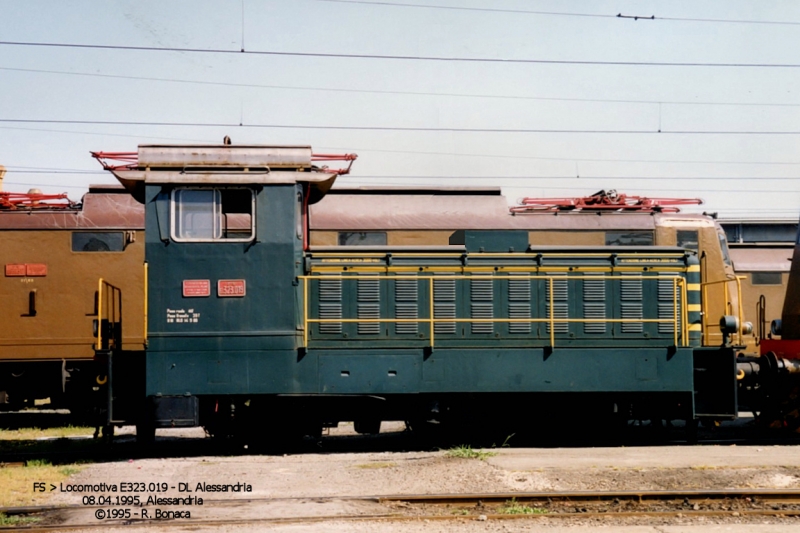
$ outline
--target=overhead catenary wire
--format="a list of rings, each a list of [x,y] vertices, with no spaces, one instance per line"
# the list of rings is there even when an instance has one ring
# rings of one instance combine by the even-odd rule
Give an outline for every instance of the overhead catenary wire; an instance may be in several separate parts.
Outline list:
[[[625,192],[635,193],[644,192],[655,193],[653,192],[684,195],[699,193],[727,193],[770,194],[774,195],[774,191],[759,190],[755,191],[751,189],[706,189],[693,187],[690,191],[668,188],[639,186],[635,186]],[[542,186],[537,184],[508,186],[504,184],[494,184],[498,186],[505,188],[562,191],[575,191],[575,195],[578,196],[587,194],[587,190],[592,191],[597,189],[597,185],[569,186],[562,185],[556,186]],[[371,182],[367,185],[401,186],[426,187],[430,188],[436,184],[429,182],[423,183],[411,183],[405,182],[393,184],[394,183],[379,183]],[[800,189],[795,190],[785,190],[784,193],[796,193],[800,194]],[[350,180],[365,179],[362,177],[352,176]],[[342,177],[344,181],[348,177]],[[347,184],[350,184],[349,179]]]
[[[489,12],[513,14],[517,15],[523,14],[550,16],[562,16],[569,17],[627,19],[690,22],[701,22],[747,24],[786,25],[800,25],[800,22],[794,21],[759,20],[747,19],[728,19],[684,17],[644,16],[625,15],[621,13],[613,14],[566,12],[517,9],[489,8],[483,7],[449,6],[425,4],[415,4],[383,1],[361,0],[314,0],[320,2],[344,4],[366,5],[390,7],[419,8],[438,10],[451,10],[482,13]]]
[[[30,186],[41,187],[63,188],[72,189],[88,189],[88,185],[66,185],[59,183],[45,183],[23,182],[4,180],[3,183],[7,185],[12,185],[23,186],[32,187]]]
[[[325,150],[336,150],[416,155],[427,155],[451,157],[473,157],[497,159],[512,159],[575,162],[620,163],[643,164],[695,164],[704,165],[708,164],[719,165],[770,165],[785,166],[800,165],[800,161],[735,161],[713,160],[628,159],[572,157],[555,157],[475,153],[440,152],[405,150],[390,150],[351,146],[347,147],[319,147]],[[134,138],[151,140],[158,139],[175,140],[185,142],[211,142],[213,139],[201,139],[155,136],[120,134],[97,132],[91,132],[80,130],[63,130],[44,128],[32,128],[0,126],[0,130],[8,130],[68,134],[102,136]]]
[[[369,175],[368,178],[393,179],[416,179],[449,180],[487,179],[496,180],[572,180],[579,182],[593,180],[639,180],[643,181],[654,180],[662,180],[666,181],[681,180],[695,181],[700,180],[718,180],[722,181],[741,180],[747,181],[762,180],[799,181],[796,176],[784,176],[776,177],[766,176],[762,177],[722,176],[614,176],[607,175],[601,176],[594,176],[590,175],[577,177],[573,175],[547,176],[514,176],[486,175],[479,176],[429,175]],[[361,176],[351,174],[343,178],[354,179]]]
[[[215,48],[167,47],[101,44],[13,41],[0,41],[0,46],[59,48],[90,50],[106,50],[148,52],[172,52],[206,54],[243,54],[268,56],[382,60],[444,62],[520,64],[575,65],[646,67],[698,67],[721,68],[800,68],[800,63],[756,63],[734,62],[689,62],[630,61],[614,60],[577,60],[555,59],[479,57],[453,56],[439,56],[321,52],[282,51],[274,50],[243,50]]]
[[[97,132],[82,131],[76,130],[61,130],[49,128],[31,128],[8,126],[0,126],[0,130],[10,130],[32,132],[40,132],[51,133],[84,135],[127,138],[153,140],[166,140],[186,142],[208,142],[210,139],[200,139],[158,136],[137,135]]]
[[[475,153],[443,152],[404,150],[391,150],[348,146],[350,147],[319,147],[325,150],[347,150],[359,152],[368,152],[415,155],[427,155],[453,157],[473,157],[497,159],[513,159],[576,162],[651,164],[744,165],[772,165],[785,166],[800,165],[800,161],[740,161],[706,160],[633,159],[553,157],[497,154]],[[201,139],[191,138],[120,134],[97,132],[91,132],[80,130],[64,130],[45,128],[32,128],[0,126],[0,130],[7,130],[67,134],[118,137],[153,140],[159,139],[174,140],[184,142],[211,142],[214,140],[209,138]],[[745,178],[749,179],[763,179],[761,178]]]
[[[483,13],[488,12],[512,14],[524,14],[554,16],[565,16],[591,18],[617,18],[614,14],[591,13],[585,13],[550,11],[518,9],[490,8],[484,7],[449,6],[422,4],[416,4],[380,1],[354,0],[314,0],[319,2],[345,4],[358,5],[366,5],[386,7],[420,8],[436,10],[448,10]]]
[[[716,164],[757,165],[798,165],[800,162],[782,161],[734,161],[712,160],[690,160],[626,159],[602,158],[572,157],[555,157],[476,153],[444,152],[401,150],[392,150],[356,147],[323,147],[327,150],[350,150],[360,152],[370,152],[417,155],[430,155],[454,157],[475,157],[505,159],[541,160],[549,161],[617,163],[672,164]]]
[[[46,174],[81,174],[102,175],[106,173],[102,171],[84,171],[62,170],[48,170],[44,171],[24,170],[10,170],[9,172],[13,174],[35,174],[39,175]]]
[[[269,129],[328,130],[349,131],[431,132],[464,133],[549,134],[597,134],[644,135],[800,135],[800,130],[772,131],[742,130],[662,130],[604,129],[565,129],[543,128],[471,128],[439,127],[336,125],[316,125],[214,122],[146,121],[71,119],[34,119],[0,118],[0,123],[100,125],[170,127],[211,127]]]
[[[148,81],[228,87],[251,88],[302,91],[317,91],[364,94],[380,94],[391,95],[470,98],[545,101],[558,101],[584,103],[601,103],[655,105],[718,106],[773,107],[800,107],[800,103],[762,102],[723,102],[676,100],[593,98],[580,98],[545,96],[513,95],[416,91],[388,90],[307,86],[243,83],[217,81],[110,74],[91,72],[81,72],[8,67],[0,67],[1,71],[36,73],[129,80]]]
[[[449,180],[522,180],[534,181],[539,180],[579,180],[583,182],[593,180],[635,181],[645,182],[654,181],[744,181],[797,181],[798,177],[786,176],[649,176],[614,176],[610,175],[598,176],[587,175],[579,177],[573,176],[510,176],[492,175],[470,176],[461,175],[457,176],[433,175],[389,175],[374,174],[366,176],[353,175],[341,176],[341,179],[377,179],[381,180],[394,179]],[[66,169],[49,167],[45,168],[9,165],[5,167],[12,174],[83,174],[106,175],[106,171],[100,170]],[[720,189],[721,193],[730,189]]]

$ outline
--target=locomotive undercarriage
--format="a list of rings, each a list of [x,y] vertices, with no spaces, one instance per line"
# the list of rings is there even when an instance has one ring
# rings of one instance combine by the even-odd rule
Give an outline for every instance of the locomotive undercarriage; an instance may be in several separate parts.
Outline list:
[[[404,421],[413,432],[438,443],[463,439],[488,445],[501,443],[507,435],[534,436],[548,434],[577,437],[589,435],[613,442],[625,425],[632,424],[661,428],[676,420],[684,421],[687,440],[695,440],[698,421],[706,420],[708,424],[736,417],[735,407],[717,401],[725,392],[714,385],[724,380],[704,381],[704,374],[719,377],[722,368],[729,366],[717,351],[698,350],[695,354],[695,392],[499,392],[469,393],[437,392],[375,395],[353,394],[263,394],[155,396],[146,397],[144,389],[145,358],[143,352],[102,353],[91,373],[100,376],[107,367],[106,381],[94,391],[96,426],[108,426],[136,423],[139,441],[151,442],[157,428],[202,426],[214,438],[265,447],[276,446],[306,437],[319,438],[325,428],[352,420],[356,433],[377,434],[383,421]],[[740,377],[738,382],[739,408],[756,411],[763,418],[781,416],[785,418],[800,405],[797,394],[791,395],[800,365],[777,359],[771,361],[737,359]],[[796,405],[788,405],[785,398],[794,398]],[[774,391],[769,396],[762,391]]]
[[[324,428],[352,421],[356,432],[363,434],[378,434],[383,421],[405,421],[408,428],[424,439],[430,439],[438,444],[456,439],[499,444],[510,435],[538,436],[555,431],[560,435],[599,435],[611,441],[615,438],[613,431],[632,421],[690,420],[692,416],[692,398],[690,393],[641,394],[637,393],[589,394],[561,393],[516,393],[512,394],[426,394],[379,396],[305,396],[291,395],[221,396],[202,396],[198,398],[197,421],[213,438],[245,443],[255,447],[287,444],[305,437],[320,438]],[[154,420],[140,421],[137,431],[144,442],[152,440],[155,427],[171,427],[166,419]],[[182,415],[173,410],[173,416],[190,416],[191,408]],[[150,398],[148,411],[152,413],[155,398]]]
[[[769,352],[759,357],[740,356],[737,361],[739,389],[739,410],[753,412],[759,425],[773,429],[784,429],[800,433],[800,359],[779,358],[774,352]]]
[[[91,360],[47,360],[28,362],[7,362],[0,364],[0,410],[11,411],[34,408],[53,409],[69,409],[73,417],[73,423],[79,423],[87,418],[91,410],[97,403],[96,395],[98,388],[96,381],[95,362]]]
[[[382,421],[403,420],[407,426],[421,442],[439,445],[468,442],[474,445],[500,445],[513,435],[518,439],[554,440],[592,436],[610,443],[623,437],[622,428],[630,421],[686,420],[691,417],[691,395],[667,393],[658,395],[618,394],[452,394],[375,397],[302,397],[284,396],[258,397],[246,400],[239,398],[201,398],[200,422],[214,437],[246,442],[255,446],[281,445],[304,437],[319,438],[324,428],[351,421],[357,434],[374,434],[379,433]]]

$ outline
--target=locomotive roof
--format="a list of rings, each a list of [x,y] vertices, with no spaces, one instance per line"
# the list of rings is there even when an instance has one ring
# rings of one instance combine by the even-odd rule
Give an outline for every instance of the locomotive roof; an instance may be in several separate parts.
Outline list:
[[[706,216],[693,214],[666,214],[618,213],[572,212],[517,214],[510,214],[505,196],[486,195],[410,194],[395,195],[378,193],[368,194],[353,194],[341,193],[327,197],[311,207],[310,225],[313,230],[358,230],[362,231],[395,230],[505,229],[538,230],[628,230],[632,229],[651,230],[662,223],[679,225],[683,221],[710,225],[714,222]]]
[[[337,185],[328,192],[329,195],[345,195],[368,194],[397,195],[411,195],[430,194],[452,196],[502,196],[502,187],[484,187],[428,186],[409,187],[405,186],[383,186],[363,185],[361,186]]]
[[[357,156],[352,154],[340,155],[312,154],[311,146],[245,145],[139,145],[137,152],[93,152],[93,156],[103,164],[138,201],[144,202],[144,184],[217,185],[286,184],[303,183],[309,184],[311,203],[315,203],[326,194],[339,174],[349,172],[349,166],[345,169],[331,170],[326,166],[315,166],[314,161],[348,161],[352,164]],[[107,160],[125,161],[122,165],[106,163]]]
[[[131,230],[144,229],[144,208],[138,203],[122,188],[117,186],[93,185],[83,198],[80,207],[68,209],[32,211],[24,210],[0,211],[0,229],[11,230],[59,229],[71,230],[76,229],[117,229]]]

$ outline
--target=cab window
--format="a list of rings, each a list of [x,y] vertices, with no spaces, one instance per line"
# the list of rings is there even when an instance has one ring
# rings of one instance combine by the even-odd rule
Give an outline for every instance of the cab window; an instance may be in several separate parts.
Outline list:
[[[782,272],[771,272],[765,271],[763,272],[751,272],[751,283],[754,285],[782,285]]]
[[[697,251],[699,250],[699,245],[698,230],[677,230],[677,246],[681,248]]]
[[[72,252],[120,252],[124,250],[125,245],[124,232],[72,232]]]
[[[338,241],[339,245],[387,245],[387,236],[386,232],[338,232]]]
[[[649,246],[654,244],[654,240],[653,233],[648,231],[610,231],[605,233],[605,241],[607,246],[636,246],[640,245]]]
[[[181,242],[236,241],[252,241],[255,233],[254,219],[255,197],[252,190],[240,188],[182,188],[173,190],[171,200],[171,231],[173,240]]]
[[[724,232],[720,228],[717,233],[724,263],[729,266],[732,266],[732,262],[729,251],[726,236]]]

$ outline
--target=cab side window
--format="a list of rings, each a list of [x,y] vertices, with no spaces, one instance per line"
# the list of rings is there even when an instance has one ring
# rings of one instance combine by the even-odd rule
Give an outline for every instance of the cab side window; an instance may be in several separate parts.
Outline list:
[[[605,235],[606,246],[634,246],[643,245],[648,246],[654,244],[654,239],[653,232],[647,231],[608,231]]]
[[[72,232],[72,252],[124,252],[125,244],[124,232]]]
[[[697,230],[677,230],[677,246],[683,248],[691,250],[698,251],[699,249],[699,239]]]
[[[372,245],[387,245],[387,232],[338,232],[338,241],[339,245],[363,245],[367,246]]]
[[[754,285],[782,285],[782,272],[771,272],[765,271],[763,272],[751,272],[751,283]]]
[[[171,202],[172,238],[176,241],[192,242],[227,241],[252,241],[255,232],[254,221],[255,198],[252,190],[240,188],[212,188],[196,189],[182,188],[173,191]]]

